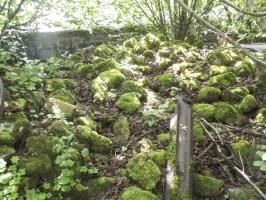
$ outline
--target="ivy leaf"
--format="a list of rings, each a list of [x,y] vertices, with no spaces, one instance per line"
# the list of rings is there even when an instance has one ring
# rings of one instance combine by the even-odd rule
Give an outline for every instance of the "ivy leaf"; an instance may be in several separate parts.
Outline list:
[[[260,167],[261,172],[262,171],[266,171],[266,163]]]

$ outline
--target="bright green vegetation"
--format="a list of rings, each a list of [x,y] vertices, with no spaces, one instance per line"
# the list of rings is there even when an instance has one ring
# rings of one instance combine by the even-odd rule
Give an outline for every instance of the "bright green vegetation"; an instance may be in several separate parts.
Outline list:
[[[231,125],[229,124],[234,124],[238,122],[239,118],[239,114],[237,110],[231,105],[223,102],[220,102],[215,105],[214,117],[218,122],[222,122]]]
[[[202,103],[204,104],[194,104],[193,107],[193,111],[195,114],[195,116],[202,117],[202,118],[206,118],[208,120],[212,120],[214,119],[215,109],[216,109],[215,106],[214,106],[210,104],[206,104]]]
[[[126,113],[130,114],[134,112],[139,108],[141,104],[139,98],[140,100],[140,94],[138,93],[133,92],[131,93],[126,93],[121,96],[117,102],[117,107],[122,110]]]
[[[203,102],[210,103],[216,101],[221,97],[222,93],[220,89],[213,87],[205,87],[201,88],[197,97],[197,99],[199,102]]]
[[[127,144],[129,136],[130,136],[130,130],[127,118],[122,116],[120,117],[119,117],[113,126],[113,130],[116,137],[118,141],[118,143],[119,145],[124,146]]]
[[[230,72],[226,73],[225,73],[214,76],[209,79],[208,84],[212,86],[218,86],[216,87],[226,88],[232,86],[236,83],[236,75],[234,73]]]
[[[258,103],[256,99],[253,95],[248,95],[246,96],[245,96],[243,100],[240,102],[239,106],[239,110],[244,113],[247,113],[257,108],[258,107]]]
[[[224,182],[222,180],[214,178],[214,177],[199,175],[201,174],[193,174],[193,188],[194,188],[193,192],[197,195],[201,197],[212,197],[219,193],[223,187],[224,186]]]
[[[122,200],[159,200],[159,198],[158,198],[152,193],[148,191],[146,191],[134,186],[127,188],[122,194],[120,198]]]

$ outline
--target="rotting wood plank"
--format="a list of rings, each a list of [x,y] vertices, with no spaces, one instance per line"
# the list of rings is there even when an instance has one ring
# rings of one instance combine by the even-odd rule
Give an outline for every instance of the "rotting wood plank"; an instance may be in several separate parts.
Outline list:
[[[177,105],[177,112],[178,110],[177,119],[177,124],[176,149],[177,147],[176,153],[176,157],[177,165],[179,168],[180,178],[181,176],[180,190],[186,192],[191,196],[192,191],[191,170],[191,165],[190,165],[192,153],[192,111],[191,106],[183,101],[183,97],[182,99],[181,97]]]
[[[179,101],[175,108],[175,112],[170,122],[170,129],[176,128],[176,131],[171,138],[176,140],[176,162],[174,167],[168,163],[167,165],[167,169],[166,173],[165,182],[164,200],[170,200],[171,196],[171,191],[176,187],[177,187],[174,183],[174,176],[177,175],[181,177],[181,184],[178,186],[180,190],[188,193],[192,200],[192,189],[191,172],[190,159],[191,161],[192,151],[192,110],[191,106],[183,101],[183,97],[181,96]],[[178,172],[176,170],[177,166],[179,167]]]

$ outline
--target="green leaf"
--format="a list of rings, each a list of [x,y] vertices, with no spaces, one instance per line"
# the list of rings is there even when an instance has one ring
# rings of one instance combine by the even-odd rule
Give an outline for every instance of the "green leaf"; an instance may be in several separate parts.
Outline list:
[[[253,166],[258,167],[265,165],[266,165],[266,162],[262,161],[254,161],[253,164]]]

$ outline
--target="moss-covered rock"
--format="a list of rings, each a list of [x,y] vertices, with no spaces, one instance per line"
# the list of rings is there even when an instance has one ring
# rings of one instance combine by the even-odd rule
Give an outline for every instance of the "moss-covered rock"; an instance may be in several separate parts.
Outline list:
[[[148,48],[144,45],[146,44],[139,43],[135,44],[135,45],[133,49],[134,53],[141,54],[143,54],[147,49]]]
[[[266,91],[266,72],[262,71],[264,72],[261,72],[256,78],[256,85],[260,90],[261,91]]]
[[[7,159],[9,158],[16,153],[15,149],[12,147],[11,147],[4,145],[0,145],[0,158]]]
[[[13,135],[11,131],[5,130],[1,130],[0,135],[0,144],[3,145],[14,146],[15,142],[16,144],[16,139],[14,135]]]
[[[140,183],[144,189],[149,190],[150,190],[154,189],[157,184],[160,180],[161,172],[158,166],[153,161],[148,159],[144,154],[137,154],[128,162],[127,166],[129,174],[130,177],[134,180]]]
[[[257,108],[258,107],[258,103],[256,99],[253,95],[248,95],[246,96],[245,96],[243,100],[240,102],[239,107],[239,111],[243,113],[247,113]]]
[[[116,104],[118,108],[129,114],[133,113],[134,112],[140,108],[141,104],[139,98],[140,100],[140,94],[133,92],[131,93],[126,93],[122,95],[119,99]]]
[[[34,91],[33,93],[32,91],[32,95],[29,98],[29,105],[28,107],[35,110],[36,112],[40,112],[41,108],[44,106],[46,98],[45,95],[46,94],[42,91]]]
[[[212,121],[214,119],[215,109],[215,107],[213,105],[209,104],[194,104],[193,107],[193,111],[197,117],[202,118],[200,117],[207,119],[205,120]]]
[[[105,71],[99,74],[97,78],[92,81],[91,89],[94,95],[94,100],[98,100],[101,101],[109,98],[110,96],[109,92],[108,94],[109,89],[113,89],[118,87],[126,78],[125,77],[121,72],[116,69],[111,69],[113,70]]]
[[[83,76],[87,76],[87,75],[92,73],[94,69],[94,66],[92,64],[88,64],[78,63],[74,66],[74,72],[76,75]]]
[[[38,135],[40,136],[32,136],[27,138],[26,141],[26,148],[28,152],[32,155],[36,155],[45,154],[49,155],[50,158],[52,158],[55,156],[55,152],[53,148],[56,143],[54,139],[56,138],[52,136],[42,135]]]
[[[63,89],[58,90],[54,91],[50,94],[50,97],[61,100],[68,103],[72,104],[75,103],[75,97],[72,93],[67,90],[63,88]]]
[[[227,66],[233,63],[234,59],[234,57],[233,52],[226,50],[222,51],[220,50],[216,50],[214,51],[209,53],[208,56],[209,57],[211,58],[211,62],[216,65],[225,65]]]
[[[111,115],[105,115],[103,116],[102,116],[100,120],[102,125],[105,126],[110,126],[115,120],[115,118]]]
[[[161,59],[159,63],[159,67],[162,69],[165,69],[172,64],[172,60],[165,58],[166,59]]]
[[[216,101],[221,97],[222,93],[220,89],[219,88],[211,87],[204,87],[202,88],[201,88],[197,97],[197,99],[199,102],[203,102],[210,103]]]
[[[27,103],[26,99],[22,98],[18,98],[16,101],[16,102],[20,111],[21,109],[23,111],[26,107]]]
[[[169,145],[171,139],[171,135],[168,133],[162,133],[158,135],[157,136],[157,141],[162,145],[166,147],[168,145]]]
[[[236,77],[234,73],[230,72],[226,73],[214,76],[209,79],[208,84],[212,86],[215,86],[223,88],[227,88],[234,85],[236,82]]]
[[[143,190],[134,186],[127,188],[121,195],[120,200],[159,200],[159,198],[158,198],[152,193],[148,191]]]
[[[48,155],[44,154],[40,154],[42,155],[35,156],[31,156],[23,159],[21,164],[21,168],[24,168],[27,176],[34,176],[46,178],[48,176],[49,178],[52,172],[53,172],[52,163],[52,162]]]
[[[132,48],[133,50],[134,47],[138,42],[136,38],[132,38],[124,42],[124,46],[128,48]]]
[[[155,81],[162,87],[169,88],[172,86],[174,86],[175,81],[174,77],[172,73],[167,72],[161,75],[159,75],[155,77]]]
[[[152,151],[147,155],[150,157],[151,161],[152,160],[160,166],[161,166],[165,165],[166,161],[166,151],[163,149],[158,149],[160,150]]]
[[[14,113],[9,114],[11,115],[6,115],[5,118],[6,121],[9,122],[14,122],[18,120],[26,120],[28,119],[24,112],[18,112]]]
[[[62,117],[62,116],[65,117],[70,120],[78,116],[79,114],[77,107],[73,105],[58,99],[52,98],[48,98],[46,103],[45,105],[45,109],[48,113],[56,115]]]
[[[119,68],[119,64],[112,58],[106,58],[108,59],[104,59],[100,61],[100,62],[95,65],[93,69],[94,73],[97,73],[110,70],[113,69],[117,69]]]
[[[256,116],[255,120],[257,124],[262,124],[266,122],[266,108],[261,108],[258,112]]]
[[[12,133],[16,139],[16,140],[20,140],[21,138],[25,138],[32,135],[33,129],[33,128],[30,122],[28,121],[30,120],[24,119],[19,119],[15,121],[12,131]]]
[[[77,125],[83,125],[91,128],[91,130],[96,131],[97,125],[95,121],[89,116],[85,116],[83,117],[79,117],[76,122]]]
[[[220,102],[215,105],[214,117],[218,122],[222,122],[227,124],[232,125],[237,123],[239,119],[239,114],[237,110],[231,105],[227,103],[221,102]]]
[[[146,60],[144,56],[142,55],[138,55],[132,54],[131,57],[131,61],[129,61],[133,64],[139,65],[143,66],[141,65],[146,65]]]
[[[144,74],[150,74],[152,70],[152,68],[151,67],[147,65],[142,65],[144,66],[136,66],[136,69]]]
[[[174,61],[178,59],[178,54],[175,52],[174,52],[170,55],[170,59],[173,61]]]
[[[237,87],[235,88],[224,90],[223,95],[223,100],[226,101],[234,103],[237,103],[247,95],[249,94],[249,89],[245,87]]]
[[[112,141],[108,138],[104,136],[100,135],[96,132],[91,130],[91,128],[84,126],[78,125],[76,128],[76,135],[80,142],[83,143],[87,144],[89,145],[89,149],[97,153],[105,153],[109,152],[112,148]]]
[[[154,58],[155,56],[155,52],[151,50],[148,50],[144,51],[143,55],[147,58]]]
[[[229,200],[256,200],[256,198],[253,192],[249,190],[246,188],[241,188],[237,189],[233,191],[230,192],[228,196],[229,198]]]
[[[63,79],[65,86],[66,84],[67,89],[73,90],[74,89],[77,87],[77,82],[73,79]]]
[[[245,59],[241,61],[238,61],[234,66],[235,73],[239,76],[249,76],[254,75],[256,71],[254,65],[255,65],[253,61],[248,58]]]
[[[159,54],[160,56],[165,58],[169,58],[171,54],[171,51],[169,49],[165,48],[166,49],[159,50]]]
[[[113,126],[113,129],[115,137],[118,142],[119,145],[121,146],[125,146],[127,144],[129,136],[130,136],[130,131],[128,121],[126,117],[122,116],[120,117],[119,117]]]
[[[70,56],[70,59],[75,62],[78,63],[78,62],[82,62],[84,59],[84,54],[81,52],[75,52],[74,54]]]
[[[193,135],[193,141],[196,142],[201,143],[205,141],[206,139],[206,135],[204,134],[204,130],[201,125],[199,119],[194,119],[193,122],[193,129],[192,127]]]
[[[51,92],[53,91],[62,89],[66,87],[64,81],[62,79],[58,79],[54,78],[54,79],[47,80],[47,91]]]
[[[212,76],[222,74],[229,72],[232,72],[233,70],[234,69],[226,66],[212,65],[209,67],[209,68],[210,75]]]
[[[186,80],[182,80],[179,85],[180,85],[180,89],[181,88],[184,90],[190,90],[194,91],[199,90],[201,86],[199,81],[194,79],[184,79]]]
[[[244,156],[248,154],[249,154],[250,149],[251,145],[251,143],[249,141],[245,140],[238,140],[240,141],[231,144],[233,150],[236,156],[237,155],[238,157],[239,153],[240,152],[242,156]]]
[[[57,120],[55,121],[49,126],[48,131],[50,134],[61,137],[61,136],[65,136],[70,134],[71,133],[70,128],[69,126],[62,121]]]
[[[213,177],[207,176],[203,176],[199,174],[193,174],[193,193],[201,197],[213,197],[219,193],[223,187],[224,185],[224,181]]]
[[[103,44],[98,46],[94,49],[93,56],[101,58],[105,58],[112,57],[115,55],[116,51],[116,47],[112,45]]]
[[[147,34],[144,38],[144,43],[147,47],[148,49],[157,50],[159,49],[160,45],[160,40],[155,36],[151,34]]]
[[[133,92],[138,93],[142,96],[143,96],[145,91],[137,82],[129,80],[125,81],[124,81],[122,85],[122,89],[123,93],[128,93]]]

